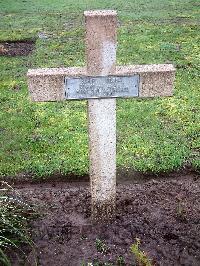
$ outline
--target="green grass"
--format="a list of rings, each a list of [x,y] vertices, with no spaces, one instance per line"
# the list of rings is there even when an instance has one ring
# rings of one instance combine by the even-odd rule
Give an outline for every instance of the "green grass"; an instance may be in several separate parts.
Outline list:
[[[29,207],[26,203],[24,203],[19,199],[18,199],[14,190],[9,186],[5,183],[0,184],[0,265],[11,266],[10,258],[9,257],[14,250],[19,249],[23,254],[23,250],[20,249],[22,244],[30,245],[30,247],[34,248],[32,240],[31,240],[28,226],[30,219],[34,217],[35,215],[33,207]],[[10,195],[13,193],[15,195]],[[8,252],[9,250],[9,254],[8,256]]]
[[[74,1],[70,0],[64,1],[39,0],[31,1],[1,0],[0,21],[0,41],[32,38],[36,39],[36,49],[33,54],[27,57],[0,57],[0,101],[1,105],[0,120],[0,177],[31,173],[34,177],[45,176],[55,173],[82,175],[88,173],[88,147],[86,101],[73,101],[54,103],[31,103],[28,97],[26,74],[28,68],[70,66],[84,66],[85,58],[83,11],[89,9],[117,9],[119,21],[117,63],[121,65],[126,64],[173,63],[177,68],[174,96],[169,98],[117,100],[117,167],[127,167],[143,172],[159,172],[176,170],[186,166],[191,166],[196,169],[200,168],[199,152],[200,148],[200,98],[199,85],[200,57],[199,16],[200,6],[198,0],[185,0],[123,1],[119,0],[105,1]],[[43,31],[48,38],[43,40],[37,37]],[[20,90],[14,88],[19,84]]]
[[[132,244],[131,247],[131,251],[134,256],[138,266],[153,266],[153,265],[145,252],[141,250],[140,245],[140,239],[136,238],[136,243]]]

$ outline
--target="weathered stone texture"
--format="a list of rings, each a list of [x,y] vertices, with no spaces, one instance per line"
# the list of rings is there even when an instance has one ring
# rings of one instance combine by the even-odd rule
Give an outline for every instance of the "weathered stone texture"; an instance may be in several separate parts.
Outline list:
[[[88,125],[89,131],[90,163],[90,177],[92,201],[92,218],[94,222],[107,221],[111,219],[115,216],[116,179],[116,99],[90,99],[88,102]],[[116,53],[116,30],[117,20],[115,11],[92,11],[84,13],[86,26],[86,46],[87,68],[87,74],[92,76],[96,75],[101,76],[107,75],[115,73]]]
[[[155,97],[168,96],[172,96],[173,92],[173,87],[175,76],[175,69],[173,65],[171,64],[154,64],[150,65],[139,65],[121,66],[117,67],[116,71],[116,75],[129,75],[138,74],[140,75],[139,96],[140,97]]]
[[[73,68],[37,69],[29,70],[27,75],[28,79],[29,92],[33,101],[57,101],[64,100],[64,77],[78,77],[90,75],[93,75],[89,72],[87,72],[86,68],[74,67]],[[120,75],[125,76],[127,75],[140,74],[139,97],[151,97],[172,96],[175,76],[175,68],[170,64],[161,64],[159,65],[150,65],[120,66],[116,67],[116,71],[114,74],[114,66],[112,66],[112,75]],[[90,66],[91,71],[94,69]],[[95,67],[96,71],[99,69]],[[100,69],[101,74],[102,69]]]
[[[86,68],[76,67],[72,67],[68,68],[57,68],[35,69],[29,70],[27,75],[28,79],[29,92],[33,101],[43,102],[50,101],[57,101],[64,100],[64,77],[79,77],[88,75],[91,76],[90,72],[87,74]],[[172,96],[173,92],[173,87],[175,76],[175,68],[171,65],[164,64],[162,65],[146,65],[124,66],[120,66],[116,67],[115,75],[123,76],[127,75],[140,74],[139,97],[151,97],[168,96]]]
[[[81,76],[86,74],[86,72],[85,68],[72,67],[70,68],[53,68],[33,69],[29,70],[27,74],[28,80],[28,84],[30,96],[32,101],[44,102],[47,101],[59,101],[64,100],[65,95],[64,88],[64,77],[72,77]]]

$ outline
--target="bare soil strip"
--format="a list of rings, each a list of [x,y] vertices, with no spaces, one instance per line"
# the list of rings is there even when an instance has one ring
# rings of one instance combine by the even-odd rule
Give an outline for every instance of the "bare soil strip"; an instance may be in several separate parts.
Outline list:
[[[135,243],[138,237],[141,241],[141,247],[152,261],[152,265],[179,265],[196,266],[200,265],[200,178],[194,174],[189,174],[167,179],[167,178],[156,180],[152,179],[144,182],[134,182],[127,181],[117,185],[117,214],[116,219],[113,223],[106,225],[91,225],[90,216],[90,199],[89,183],[85,182],[68,183],[66,182],[53,182],[41,184],[18,184],[16,187],[16,194],[15,196],[27,203],[37,205],[42,215],[31,223],[33,239],[36,245],[36,250],[27,250],[28,260],[24,265],[34,265],[34,259],[37,259],[39,265],[54,265],[61,266],[65,265],[76,266],[84,262],[109,262],[115,265],[118,257],[123,256],[126,265],[134,265],[135,260],[130,251],[131,244]],[[107,248],[102,252],[98,251],[96,245],[97,238],[105,243]],[[13,255],[13,265],[20,265],[20,259]]]
[[[10,41],[0,42],[0,56],[27,56],[34,50],[35,46],[35,41],[33,40],[21,40],[19,41]]]

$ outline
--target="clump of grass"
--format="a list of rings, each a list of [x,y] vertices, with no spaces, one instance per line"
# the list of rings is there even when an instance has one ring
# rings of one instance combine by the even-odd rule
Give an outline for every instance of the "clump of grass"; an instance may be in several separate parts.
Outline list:
[[[132,246],[131,244],[131,251],[134,255],[137,262],[139,266],[152,266],[152,264],[146,253],[140,249],[140,239],[136,238],[136,244],[135,242]]]
[[[120,255],[120,257],[119,255],[116,262],[117,266],[125,266],[125,262],[124,257]]]
[[[97,238],[95,242],[97,251],[101,253],[104,253],[105,254],[109,252],[109,248],[104,241]]]
[[[28,231],[28,222],[30,217],[34,213],[33,209],[16,197],[16,196],[12,197],[10,191],[12,189],[9,185],[2,181],[0,189],[0,264],[6,266],[10,266],[11,264],[7,251],[14,249],[20,249],[20,246],[23,242],[32,246],[33,244]]]

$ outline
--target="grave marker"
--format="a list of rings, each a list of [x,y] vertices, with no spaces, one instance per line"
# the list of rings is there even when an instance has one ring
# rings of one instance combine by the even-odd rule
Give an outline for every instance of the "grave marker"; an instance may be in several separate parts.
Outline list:
[[[115,11],[103,10],[101,11],[84,11],[86,27],[86,46],[87,68],[81,68],[77,67],[69,68],[58,68],[34,69],[28,71],[28,84],[31,97],[33,101],[62,101],[68,99],[88,99],[88,122],[90,158],[90,178],[92,202],[92,218],[94,222],[107,221],[111,219],[115,216],[116,187],[116,97],[142,97],[171,96],[172,92],[175,73],[175,69],[172,64],[154,65],[146,65],[124,66],[116,67],[116,36],[117,14]]]

